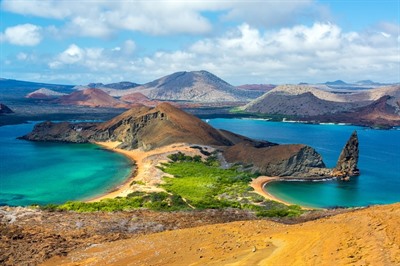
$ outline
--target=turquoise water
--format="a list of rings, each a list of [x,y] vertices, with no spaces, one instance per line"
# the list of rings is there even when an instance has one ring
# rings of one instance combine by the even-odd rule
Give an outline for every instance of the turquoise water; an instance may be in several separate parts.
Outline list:
[[[321,182],[278,182],[270,183],[265,189],[270,193],[286,201],[312,207],[362,206],[400,202],[400,130],[375,130],[367,128],[352,126],[328,125],[317,125],[294,123],[272,122],[262,120],[240,119],[210,119],[208,123],[215,127],[232,131],[253,138],[267,140],[278,143],[303,143],[314,147],[323,157],[328,167],[333,167],[343,147],[353,131],[357,129],[360,143],[360,150],[359,167],[362,174],[358,177],[352,178],[350,182],[344,182],[336,180]]]
[[[95,145],[87,144],[42,143],[17,140],[16,137],[24,135],[32,130],[34,124],[23,124],[17,125],[0,127],[0,205],[20,205],[62,203],[68,200],[78,200],[90,198],[104,193],[126,180],[132,168],[132,162],[122,155],[104,150]]]

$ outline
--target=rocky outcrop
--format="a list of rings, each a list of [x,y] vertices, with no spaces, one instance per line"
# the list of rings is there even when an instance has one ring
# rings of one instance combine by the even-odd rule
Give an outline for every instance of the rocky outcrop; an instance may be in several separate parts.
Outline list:
[[[360,173],[358,168],[359,148],[359,143],[357,133],[358,132],[354,131],[344,147],[340,155],[336,166],[333,170],[332,175],[339,177],[344,180],[348,180],[351,176],[358,176]]]
[[[97,124],[93,123],[82,123],[72,124],[67,122],[55,123],[48,121],[42,123],[36,124],[33,131],[20,138],[33,141],[47,141],[60,142],[83,143],[87,143],[91,137],[95,134]]]
[[[238,163],[243,164],[254,172],[269,176],[279,176],[286,179],[290,178],[301,179],[317,179],[329,176],[330,170],[326,168],[321,156],[312,148],[308,146],[299,144],[285,145],[277,145],[266,147],[255,147],[250,143],[246,142],[242,142],[226,149],[223,154],[228,163]]]
[[[0,114],[7,114],[14,113],[9,107],[5,105],[0,103]]]

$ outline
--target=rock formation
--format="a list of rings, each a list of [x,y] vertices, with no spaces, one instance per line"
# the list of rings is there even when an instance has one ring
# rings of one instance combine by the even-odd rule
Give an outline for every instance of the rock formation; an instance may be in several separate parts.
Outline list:
[[[358,164],[359,150],[359,143],[357,133],[358,132],[354,131],[344,147],[340,155],[336,166],[333,170],[332,175],[339,177],[344,180],[348,180],[350,177],[360,175],[359,170],[357,164]]]
[[[299,144],[287,145],[274,145],[266,147],[254,147],[250,142],[241,142],[226,149],[223,154],[227,162],[232,163],[239,163],[247,165],[253,172],[258,172],[264,175],[271,176],[279,176],[283,178],[306,179],[317,179],[327,177],[329,174],[330,170],[326,168],[321,156],[312,148],[308,146]]]
[[[0,103],[0,114],[7,114],[14,113],[9,107],[5,105]]]

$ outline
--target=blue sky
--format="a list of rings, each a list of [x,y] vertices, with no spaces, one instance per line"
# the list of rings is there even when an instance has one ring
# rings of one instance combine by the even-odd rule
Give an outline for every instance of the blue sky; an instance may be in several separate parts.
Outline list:
[[[400,0],[347,0],[325,1],[321,0],[263,1],[225,1],[168,1],[156,0],[138,1],[12,0],[1,0],[0,5],[0,77],[41,82],[75,84],[86,84],[90,82],[108,83],[122,81],[144,83],[177,71],[208,70],[234,85],[257,83],[272,83],[277,84],[307,82],[321,82],[340,79],[350,82],[369,79],[381,82],[400,82]]]

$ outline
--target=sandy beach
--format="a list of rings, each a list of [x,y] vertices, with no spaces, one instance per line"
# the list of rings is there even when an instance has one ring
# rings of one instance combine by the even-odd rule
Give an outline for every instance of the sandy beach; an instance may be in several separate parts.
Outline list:
[[[165,191],[157,186],[157,185],[161,183],[163,177],[168,175],[157,168],[156,166],[163,162],[168,162],[168,155],[179,151],[191,155],[201,155],[199,151],[190,147],[190,145],[185,143],[180,143],[174,144],[148,151],[144,151],[139,149],[131,150],[125,150],[117,148],[120,142],[96,142],[96,144],[106,149],[123,154],[131,160],[133,161],[136,167],[131,176],[122,184],[111,191],[86,201],[89,202],[94,202],[109,198],[121,197],[125,197],[129,194],[135,191],[158,192]],[[134,184],[135,180],[138,184]]]
[[[270,200],[276,201],[282,203],[286,205],[291,205],[291,203],[284,201],[267,192],[263,189],[265,185],[271,182],[277,181],[281,179],[280,178],[276,176],[274,177],[264,176],[260,176],[255,179],[254,178],[250,184],[250,186],[254,189],[256,193]]]

